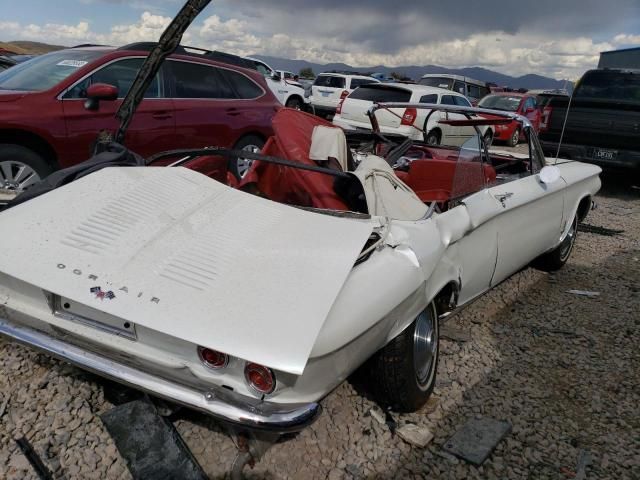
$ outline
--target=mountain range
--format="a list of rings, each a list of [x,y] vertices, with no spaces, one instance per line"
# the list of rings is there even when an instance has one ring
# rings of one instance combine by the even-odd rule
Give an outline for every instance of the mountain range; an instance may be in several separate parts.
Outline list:
[[[572,83],[564,80],[558,80],[534,74],[530,74],[518,77],[514,77],[480,67],[473,67],[454,69],[434,65],[390,67],[380,65],[367,67],[357,67],[341,63],[318,64],[302,60],[294,60],[262,55],[252,55],[268,63],[272,68],[297,73],[304,68],[311,68],[315,74],[328,71],[354,71],[370,73],[381,73],[387,76],[394,72],[412,79],[417,80],[424,74],[440,74],[444,73],[455,74],[516,89],[520,88],[531,89],[560,89],[564,88],[571,89]],[[5,49],[20,54],[40,54],[60,49],[65,47],[37,42],[21,41],[0,42],[0,50]]]
[[[368,73],[382,73],[388,76],[393,72],[403,75],[412,79],[417,80],[425,74],[454,74],[468,77],[486,82],[492,82],[500,86],[510,87],[516,89],[520,88],[531,89],[571,89],[571,81],[559,80],[534,74],[515,77],[507,75],[481,67],[473,67],[454,69],[434,65],[414,66],[386,67],[381,65],[366,67],[356,67],[342,63],[319,64],[300,60],[293,60],[276,57],[260,55],[253,55],[253,57],[261,59],[275,69],[289,71],[297,73],[304,68],[311,68],[315,74],[330,71],[354,71]]]

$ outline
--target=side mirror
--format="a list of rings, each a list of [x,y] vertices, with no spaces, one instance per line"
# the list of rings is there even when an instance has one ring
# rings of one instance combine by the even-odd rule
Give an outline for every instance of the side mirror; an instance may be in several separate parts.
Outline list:
[[[528,107],[525,111],[525,114],[528,114],[533,112],[536,110],[532,107]]]
[[[112,85],[103,83],[97,83],[88,87],[86,92],[87,100],[85,103],[85,107],[89,110],[97,110],[100,101],[113,101],[118,99],[118,88]]]
[[[561,175],[560,170],[558,167],[551,165],[547,165],[541,169],[538,175],[540,182],[548,185],[558,181]]]

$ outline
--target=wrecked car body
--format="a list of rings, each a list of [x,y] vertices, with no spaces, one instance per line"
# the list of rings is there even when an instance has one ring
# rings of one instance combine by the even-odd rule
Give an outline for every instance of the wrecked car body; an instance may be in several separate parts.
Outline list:
[[[489,112],[507,121],[519,119],[528,138],[530,155],[518,156],[490,152],[480,137],[460,147],[435,146],[385,137],[375,130],[377,109],[425,108],[466,115],[468,120],[450,120],[450,126],[475,127],[486,124],[475,108],[390,104],[371,107],[372,131],[348,138],[328,122],[287,108],[276,113],[272,137],[237,189],[202,174],[202,156],[185,158],[171,167],[108,167],[0,213],[0,230],[13,234],[0,237],[0,249],[11,254],[0,257],[0,334],[110,378],[242,426],[279,432],[300,431],[320,414],[319,401],[365,362],[376,380],[371,385],[381,402],[401,412],[418,409],[434,388],[437,368],[439,319],[470,302],[530,263],[546,271],[560,268],[570,256],[579,220],[586,216],[600,184],[598,167],[564,160],[548,167],[527,119],[502,112]],[[268,162],[271,155],[310,169]]]

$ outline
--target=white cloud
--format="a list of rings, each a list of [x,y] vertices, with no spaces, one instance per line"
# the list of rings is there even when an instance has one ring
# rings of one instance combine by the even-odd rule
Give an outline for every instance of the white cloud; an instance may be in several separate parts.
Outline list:
[[[617,45],[640,45],[640,35],[624,34],[620,34],[614,37],[613,42]]]
[[[349,39],[322,33],[315,33],[319,29],[311,29],[304,35],[290,33],[272,33],[260,19],[236,18],[224,19],[217,15],[211,15],[191,27],[182,42],[195,47],[224,50],[241,55],[259,54],[306,60],[319,63],[340,62],[363,67],[378,65],[394,66],[435,64],[449,67],[482,66],[512,75],[532,73],[560,78],[576,79],[586,70],[597,65],[599,52],[612,49],[617,45],[640,44],[640,35],[619,34],[609,42],[597,43],[587,37],[569,37],[560,32],[555,34],[521,31],[517,34],[509,34],[502,31],[492,31],[463,36],[456,39],[419,40],[408,33],[402,44],[407,46],[389,51],[377,49],[368,39],[376,35],[376,28],[365,28],[360,36]],[[95,33],[86,20],[73,25],[50,24],[39,25],[34,24],[22,25],[16,22],[0,22],[0,30],[5,38],[34,40],[67,45],[87,42],[120,45],[133,42],[157,40],[171,20],[168,16],[156,15],[146,10],[135,23],[112,26],[107,33]],[[345,27],[350,19],[336,17],[333,10],[326,14],[336,22],[327,29]],[[374,25],[379,20],[375,14],[364,16],[363,24]],[[402,20],[410,25],[411,19]]]

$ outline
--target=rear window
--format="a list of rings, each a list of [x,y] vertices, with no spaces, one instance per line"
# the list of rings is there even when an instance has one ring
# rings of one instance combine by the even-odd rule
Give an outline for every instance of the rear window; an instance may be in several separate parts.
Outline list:
[[[335,88],[345,88],[346,82],[344,77],[325,75],[321,75],[316,78],[314,84],[315,86]]]
[[[452,89],[453,83],[453,79],[448,78],[444,77],[427,77],[420,79],[419,84],[429,86],[448,89]]]
[[[350,82],[350,87],[351,89],[355,89],[362,86],[374,83],[378,83],[376,80],[372,79],[366,79],[352,78]]]
[[[231,84],[237,93],[237,98],[244,99],[254,99],[259,97],[263,94],[263,90],[254,82],[244,75],[234,71],[219,68],[218,73],[226,80],[228,84]]]
[[[410,101],[411,97],[411,92],[403,89],[392,87],[370,86],[363,86],[353,91],[349,96],[350,99],[363,100],[374,102],[401,102],[405,103]]]
[[[27,62],[19,64],[0,73],[0,89],[9,90],[36,91],[48,90],[64,80],[79,69],[103,56],[106,52],[98,51],[74,50],[63,50],[34,58]]]
[[[580,81],[574,95],[577,98],[588,98],[614,100],[623,101],[640,102],[640,74],[636,73],[609,71],[604,70],[587,72]]]

